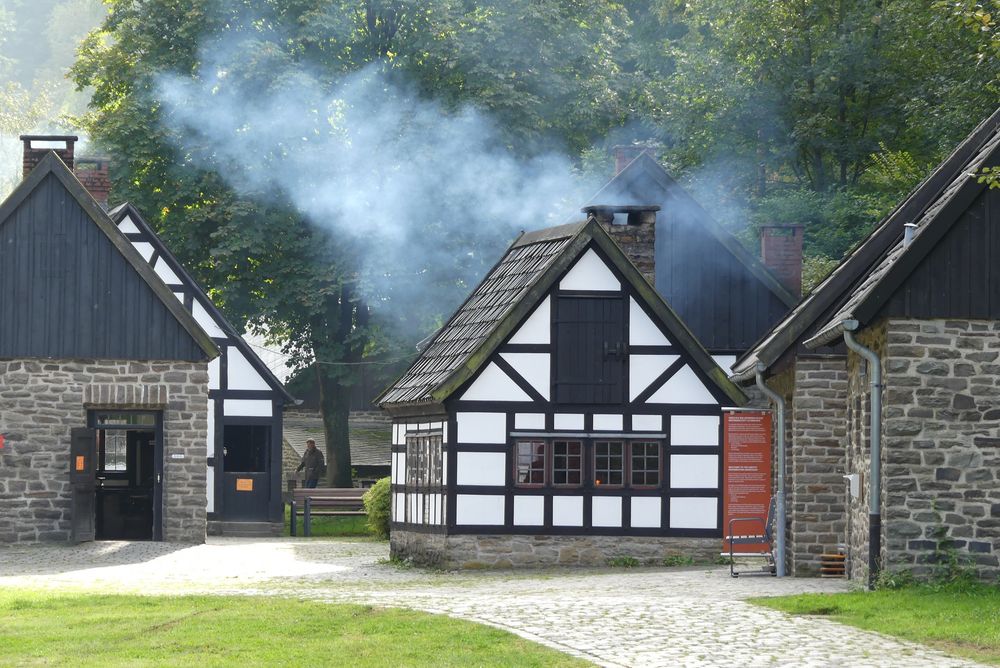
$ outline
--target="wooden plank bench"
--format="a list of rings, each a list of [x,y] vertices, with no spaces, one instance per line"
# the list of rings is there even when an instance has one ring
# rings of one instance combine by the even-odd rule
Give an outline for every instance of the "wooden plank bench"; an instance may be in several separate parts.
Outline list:
[[[363,502],[363,495],[367,490],[359,488],[297,488],[292,491],[292,499],[290,509],[290,536],[297,536],[297,512],[301,507],[303,518],[303,535],[307,537],[311,536],[311,516],[351,516],[366,515]]]

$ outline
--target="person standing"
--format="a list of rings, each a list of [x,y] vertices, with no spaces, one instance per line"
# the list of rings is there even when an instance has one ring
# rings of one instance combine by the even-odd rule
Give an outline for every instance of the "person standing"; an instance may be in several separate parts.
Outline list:
[[[317,449],[314,440],[308,439],[306,442],[306,449],[301,461],[298,466],[297,471],[305,470],[305,488],[316,488],[319,480],[325,473],[325,460],[322,452]]]

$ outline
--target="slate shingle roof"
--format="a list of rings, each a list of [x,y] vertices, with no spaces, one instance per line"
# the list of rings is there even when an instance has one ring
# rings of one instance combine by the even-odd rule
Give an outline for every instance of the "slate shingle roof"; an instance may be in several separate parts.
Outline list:
[[[391,423],[387,418],[352,414],[349,418],[349,434],[352,466],[391,466],[391,440],[392,432]],[[322,419],[318,411],[294,410],[285,412],[283,419],[283,438],[287,448],[291,449],[300,460],[304,452],[306,439],[313,439],[320,450],[325,452],[325,435]]]
[[[902,236],[896,242],[853,291],[843,305],[832,317],[828,319],[815,336],[806,342],[806,346],[821,345],[834,336],[834,331],[842,321],[852,319],[858,306],[870,297],[873,292],[901,258],[914,247],[905,245]],[[921,234],[938,218],[938,214],[953,200],[964,187],[978,180],[978,173],[984,164],[1000,147],[1000,125],[996,125],[992,135],[935,201],[930,205],[922,216],[915,221],[914,238]]]
[[[869,236],[844,258],[840,265],[765,335],[734,365],[732,379],[741,383],[752,383],[757,362],[769,367],[816,331],[815,326],[827,323],[833,314],[838,313],[871,268],[877,265],[888,252],[900,243],[904,224],[922,218],[938,201],[943,207],[945,192],[956,185],[956,180],[969,171],[969,165],[985,144],[1000,131],[1000,108],[984,121],[922,182],[872,232]]]
[[[521,235],[449,321],[442,327],[409,370],[400,378],[376,401],[380,404],[418,403],[432,400],[432,392],[448,379],[454,371],[461,368],[566,247],[586,223],[575,223]]]

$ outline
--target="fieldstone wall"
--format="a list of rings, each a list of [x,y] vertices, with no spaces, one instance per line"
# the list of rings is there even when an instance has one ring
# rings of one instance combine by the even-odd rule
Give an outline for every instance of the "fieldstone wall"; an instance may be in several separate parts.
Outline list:
[[[870,403],[871,381],[865,360],[853,352],[849,352],[847,360],[848,381],[847,396],[847,436],[846,473],[857,473],[860,477],[860,493],[858,497],[849,499],[846,532],[848,536],[846,569],[850,579],[866,584],[868,576],[869,486],[870,456],[870,430],[871,422]],[[886,322],[881,321],[855,335],[857,341],[880,355],[885,370]],[[883,529],[881,559],[884,565],[886,552],[885,531],[886,523],[885,504],[886,492],[893,484],[883,475],[882,493]],[[886,452],[883,426],[882,466],[885,471]],[[883,419],[888,407],[883,396]],[[886,384],[885,373],[882,385]]]
[[[69,541],[71,532],[69,460],[71,428],[85,427],[88,408],[162,410],[164,418],[163,528],[165,541],[204,543],[206,528],[206,482],[208,383],[207,363],[88,360],[0,360],[0,430],[7,438],[0,455],[0,542]]]
[[[939,561],[957,556],[960,562],[974,566],[983,578],[994,579],[1000,576],[1000,349],[1000,322],[956,320],[890,320],[887,325],[887,342],[883,356],[885,373],[884,441],[884,536],[889,569],[911,568],[917,575],[930,575]]]
[[[479,568],[525,568],[555,566],[605,566],[611,558],[631,557],[646,565],[661,565],[666,556],[685,556],[701,562],[712,561],[719,555],[721,543],[719,538],[676,538],[624,536],[482,535],[447,535],[439,533],[423,533],[394,530],[391,535],[390,544],[393,557],[408,558],[419,564],[450,568],[474,569]]]
[[[788,408],[791,436],[786,454],[788,473],[786,494],[789,525],[787,540],[789,573],[796,576],[810,576],[819,574],[821,553],[836,552],[838,546],[845,543],[845,508],[846,486],[844,478],[846,463],[847,363],[844,357],[812,357],[800,356],[796,359],[794,389]]]

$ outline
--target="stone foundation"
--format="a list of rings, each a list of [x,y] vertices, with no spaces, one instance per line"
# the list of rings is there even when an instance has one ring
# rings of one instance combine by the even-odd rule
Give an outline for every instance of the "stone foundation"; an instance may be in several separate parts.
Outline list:
[[[416,564],[446,568],[535,568],[553,566],[607,566],[610,559],[630,557],[645,565],[662,565],[664,558],[670,556],[686,556],[703,563],[717,559],[721,549],[721,538],[689,538],[629,536],[559,536],[537,535],[451,535],[393,530],[391,537],[391,553],[394,558],[410,559]]]
[[[206,481],[208,386],[207,363],[72,360],[0,360],[0,430],[7,438],[0,455],[0,543],[53,541],[64,542],[71,540],[71,511],[69,474],[70,430],[87,425],[87,409],[140,409],[163,412],[164,432],[163,528],[164,540],[199,543],[206,539]]]

